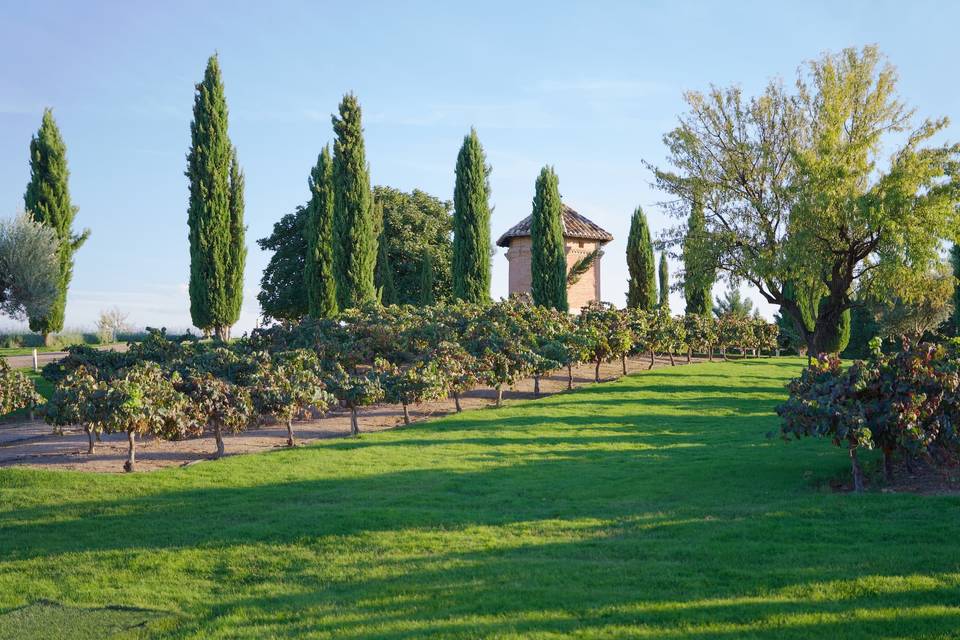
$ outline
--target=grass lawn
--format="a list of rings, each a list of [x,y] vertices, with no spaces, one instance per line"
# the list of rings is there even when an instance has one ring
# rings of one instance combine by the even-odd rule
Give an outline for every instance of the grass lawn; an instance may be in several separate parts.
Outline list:
[[[870,493],[861,496],[831,493],[826,480],[848,472],[845,454],[826,442],[785,443],[764,437],[779,424],[771,409],[784,396],[783,381],[799,373],[801,359],[784,359],[693,365],[647,372],[551,398],[484,410],[360,438],[134,476],[0,469],[0,639],[11,621],[35,615],[27,605],[43,599],[94,613],[109,605],[152,610],[166,616],[118,637],[239,638],[599,637],[700,638],[956,638],[960,632],[960,498]]]

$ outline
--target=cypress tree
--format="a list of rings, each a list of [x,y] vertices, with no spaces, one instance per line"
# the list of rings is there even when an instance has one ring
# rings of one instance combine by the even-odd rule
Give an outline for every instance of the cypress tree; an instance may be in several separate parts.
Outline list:
[[[669,312],[670,308],[669,303],[669,274],[667,258],[665,253],[661,253],[659,265],[659,307]]]
[[[307,222],[305,231],[307,236],[307,257],[304,276],[310,316],[316,318],[328,318],[337,314],[336,284],[333,267],[333,223],[334,203],[332,161],[328,144],[321,151],[317,163],[311,170],[308,182],[311,197],[307,209]]]
[[[627,299],[628,307],[649,311],[655,309],[657,302],[657,294],[655,277],[654,256],[648,224],[641,207],[639,205],[633,213],[628,239],[626,253],[629,276]]]
[[[705,216],[701,199],[695,195],[688,221],[688,230],[683,245],[684,275],[683,287],[687,314],[709,315],[712,298],[712,288],[716,275],[707,244]]]
[[[553,308],[564,312],[568,311],[566,279],[566,259],[563,234],[562,207],[558,186],[558,178],[552,167],[547,166],[542,169],[536,182],[531,225],[531,277],[533,302],[538,305]]]
[[[245,202],[244,198],[245,178],[237,158],[236,149],[232,147],[229,180],[230,242],[229,246],[228,285],[227,294],[228,314],[225,319],[229,338],[229,327],[236,323],[239,319],[243,298],[243,282],[247,250],[245,242],[246,227],[244,221]]]
[[[333,127],[336,134],[333,156],[334,212],[334,270],[339,309],[348,309],[376,300],[374,273],[377,260],[378,238],[362,129],[360,104],[351,92],[345,96],[339,106],[339,117],[332,116]]]
[[[75,235],[71,227],[78,209],[71,204],[68,182],[69,178],[65,146],[58,127],[53,117],[52,110],[48,108],[44,112],[38,133],[30,139],[30,179],[24,195],[25,210],[38,222],[50,228],[55,232],[58,242],[59,279],[57,296],[49,310],[41,317],[29,317],[30,330],[42,333],[45,339],[51,333],[59,331],[63,328],[67,293],[72,277],[73,255],[89,236],[89,229]]]
[[[378,243],[378,256],[376,268],[376,276],[375,281],[378,293],[378,298],[381,304],[386,306],[398,304],[399,298],[394,277],[394,269],[389,254],[389,244],[385,236],[385,228],[381,233]]]
[[[236,321],[242,296],[242,268],[245,257],[243,242],[243,180],[228,134],[228,112],[217,54],[209,58],[202,82],[196,86],[191,127],[191,147],[187,155],[188,167],[185,173],[189,180],[189,198],[188,219],[191,263],[189,288],[191,317],[195,326],[206,331],[212,331],[221,339],[228,339],[230,326]]]
[[[435,278],[432,254],[428,251],[424,251],[422,259],[420,289],[421,287],[421,304],[424,306],[432,306],[436,303],[434,292],[434,284]]]
[[[471,129],[470,134],[465,137],[457,158],[454,197],[454,215],[453,219],[454,233],[452,267],[452,286],[454,298],[473,303],[485,303],[490,301],[490,286],[491,282],[490,267],[491,250],[490,229],[489,184],[490,167],[486,163],[486,159],[475,130]]]

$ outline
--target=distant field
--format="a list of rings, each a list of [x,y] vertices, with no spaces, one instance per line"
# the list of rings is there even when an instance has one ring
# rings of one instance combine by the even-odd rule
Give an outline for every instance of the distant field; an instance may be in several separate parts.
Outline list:
[[[660,369],[544,399],[477,411],[351,440],[333,440],[295,450],[231,458],[181,469],[126,476],[0,468],[0,626],[81,620],[76,628],[117,631],[113,637],[192,638],[559,638],[951,638],[960,626],[960,497],[868,493],[860,496],[832,492],[827,481],[847,474],[845,453],[823,441],[785,443],[764,437],[779,424],[771,409],[784,395],[783,382],[800,372],[801,359],[764,359]],[[126,628],[127,621],[146,617],[146,627]],[[47,604],[26,606],[44,599],[69,606],[63,610]]]

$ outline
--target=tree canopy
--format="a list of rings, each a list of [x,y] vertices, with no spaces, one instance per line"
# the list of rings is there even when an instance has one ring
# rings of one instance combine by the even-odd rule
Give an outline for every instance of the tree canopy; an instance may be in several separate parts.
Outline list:
[[[380,256],[386,255],[392,277],[392,288],[396,299],[390,301],[400,304],[419,304],[424,297],[422,287],[423,261],[428,255],[432,264],[433,280],[432,298],[439,301],[448,301],[452,294],[452,232],[453,228],[452,205],[418,189],[408,193],[388,186],[376,186],[374,190],[374,198],[383,208],[381,241],[386,243],[386,248],[381,250]],[[382,287],[387,283],[377,282]]]
[[[960,147],[952,144],[934,146],[929,141],[946,127],[946,119],[914,121],[914,113],[896,95],[897,72],[873,46],[824,56],[800,68],[794,93],[788,92],[778,80],[770,83],[761,95],[747,99],[739,87],[686,93],[688,112],[680,116],[680,125],[664,136],[672,168],[653,168],[658,187],[675,199],[665,204],[677,215],[684,215],[696,197],[702,194],[707,234],[721,270],[753,284],[764,298],[792,317],[813,352],[835,340],[842,313],[854,304],[853,290],[888,290],[909,299],[938,258],[943,240],[957,235],[956,185],[953,181]],[[783,292],[790,281],[821,282],[826,292],[813,327],[804,327],[800,306]],[[665,233],[665,242],[679,246],[686,230],[679,226]],[[882,160],[892,150],[889,164]]]

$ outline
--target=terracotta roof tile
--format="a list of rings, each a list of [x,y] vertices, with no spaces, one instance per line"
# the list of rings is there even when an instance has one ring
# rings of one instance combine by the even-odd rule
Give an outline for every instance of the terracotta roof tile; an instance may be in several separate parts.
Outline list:
[[[580,239],[597,240],[603,243],[613,240],[613,236],[608,232],[597,225],[568,206],[564,203],[562,219],[564,230],[564,237]],[[532,215],[522,220],[500,236],[496,243],[499,247],[507,247],[512,238],[523,237],[530,237]]]

